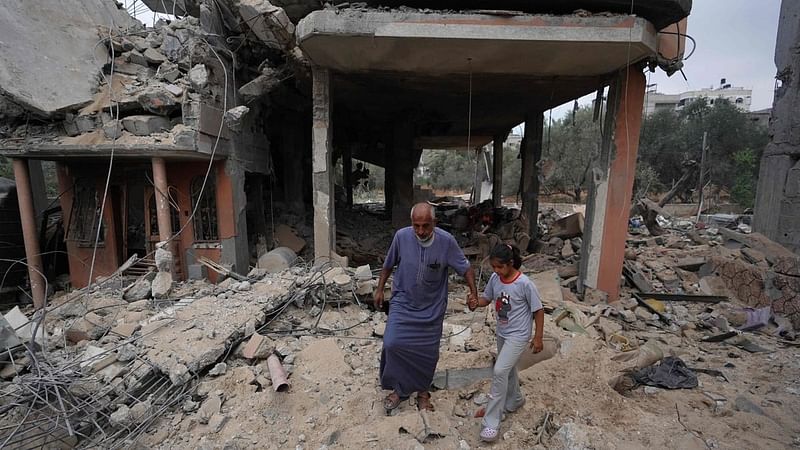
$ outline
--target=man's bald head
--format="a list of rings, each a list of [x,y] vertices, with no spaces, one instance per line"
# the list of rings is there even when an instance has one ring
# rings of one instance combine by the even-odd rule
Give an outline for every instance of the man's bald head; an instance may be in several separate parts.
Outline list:
[[[435,218],[435,211],[433,206],[426,202],[421,202],[416,204],[411,208],[411,212],[410,214],[412,222],[416,220],[424,220],[428,219],[434,222]]]
[[[427,203],[418,203],[413,206],[411,210],[411,219],[412,227],[416,236],[422,243],[427,242],[432,238],[435,225],[435,212],[433,207]]]

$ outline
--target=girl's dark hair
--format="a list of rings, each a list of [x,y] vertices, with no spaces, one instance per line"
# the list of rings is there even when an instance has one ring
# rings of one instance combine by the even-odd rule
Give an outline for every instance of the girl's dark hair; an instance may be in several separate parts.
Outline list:
[[[490,254],[490,259],[496,259],[502,263],[505,264],[511,263],[515,269],[519,269],[522,264],[522,260],[519,249],[515,246],[509,244],[501,243],[494,247]]]

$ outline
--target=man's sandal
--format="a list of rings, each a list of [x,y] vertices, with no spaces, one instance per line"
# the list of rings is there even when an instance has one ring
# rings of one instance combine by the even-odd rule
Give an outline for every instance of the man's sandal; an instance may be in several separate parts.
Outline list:
[[[417,406],[419,410],[426,410],[431,412],[435,411],[435,408],[431,401],[431,395],[428,391],[424,393],[419,393],[417,396]]]
[[[394,391],[385,397],[383,404],[384,408],[387,413],[391,412],[399,406],[403,399]]]

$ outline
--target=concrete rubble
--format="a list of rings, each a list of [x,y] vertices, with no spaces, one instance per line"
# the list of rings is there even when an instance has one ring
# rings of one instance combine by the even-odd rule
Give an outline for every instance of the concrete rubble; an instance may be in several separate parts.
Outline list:
[[[115,430],[128,441],[159,448],[238,445],[272,448],[344,445],[355,442],[408,447],[461,448],[478,446],[474,401],[487,392],[494,351],[494,321],[490,311],[467,312],[464,301],[466,286],[453,283],[444,328],[434,399],[437,411],[421,413],[408,401],[388,418],[380,406],[381,391],[375,381],[386,314],[371,309],[371,290],[359,290],[359,283],[375,283],[371,266],[307,268],[295,262],[275,273],[258,272],[246,281],[229,279],[213,286],[203,281],[177,282],[166,299],[121,300],[143,278],[111,279],[85,293],[56,293],[44,324],[44,348],[52,365],[79,361],[85,370],[70,380],[72,393],[88,383],[96,383],[103,397],[87,396],[106,415],[105,430]],[[542,247],[551,254],[531,253],[522,269],[537,283],[547,311],[546,331],[550,353],[521,367],[520,374],[529,404],[503,422],[504,445],[520,448],[542,442],[545,448],[644,446],[643,436],[629,431],[646,431],[647,443],[671,446],[726,446],[770,438],[790,446],[798,430],[786,412],[800,404],[795,351],[797,291],[780,291],[797,285],[799,261],[757,234],[734,235],[711,228],[697,231],[709,244],[697,244],[682,230],[668,228],[659,244],[652,245],[644,231],[632,227],[628,245],[628,260],[652,292],[641,292],[631,281],[619,303],[576,293],[574,283],[558,275],[575,264],[576,255],[563,256],[562,248],[581,236],[563,239],[563,244]],[[641,385],[626,374],[656,366],[667,356],[678,356],[699,378],[698,388],[677,391]],[[5,393],[26,385],[36,364],[17,349],[14,364],[6,366]],[[89,426],[85,443],[114,443]],[[170,393],[170,401],[148,390],[153,384]],[[156,258],[160,270],[169,268],[168,252]],[[690,431],[669,415],[676,406]],[[759,431],[744,431],[743,423],[759,422]],[[23,411],[12,408],[4,420],[15,420]],[[146,392],[135,400],[124,393]],[[147,424],[126,434],[135,423]],[[478,271],[484,283],[489,271]],[[741,274],[752,274],[762,285]]]

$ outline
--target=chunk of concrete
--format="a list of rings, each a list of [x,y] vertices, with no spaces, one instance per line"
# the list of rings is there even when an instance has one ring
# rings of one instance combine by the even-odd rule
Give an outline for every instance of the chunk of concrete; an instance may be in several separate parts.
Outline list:
[[[117,120],[113,120],[106,122],[103,126],[103,132],[106,138],[114,140],[120,138],[122,134],[124,128],[121,121]]]
[[[244,103],[250,103],[269,93],[280,84],[280,80],[277,74],[273,71],[270,73],[260,75],[240,88],[238,92],[242,97]]]
[[[273,351],[274,346],[272,340],[265,336],[255,333],[254,333],[242,351],[243,358],[252,359],[266,359]]]
[[[22,342],[17,335],[14,329],[4,317],[0,315],[0,350],[11,348],[20,345]]]
[[[158,247],[155,252],[155,261],[156,267],[159,272],[171,272],[173,263],[173,257],[172,252],[162,247]]]
[[[154,298],[159,299],[168,298],[172,288],[172,284],[173,280],[171,272],[158,272],[153,280],[151,290]]]
[[[147,277],[143,277],[134,283],[132,287],[127,290],[123,295],[123,299],[129,302],[133,302],[146,299],[150,297],[151,291],[151,281]]]
[[[235,132],[240,132],[243,127],[243,122],[244,118],[250,110],[247,106],[242,105],[232,108],[225,112],[224,117],[223,117],[226,125],[229,129]]]
[[[147,60],[142,53],[137,50],[132,50],[123,55],[129,63],[135,64],[146,67],[148,64]]]
[[[207,87],[209,79],[208,78],[208,72],[206,66],[203,64],[197,64],[191,68],[187,75],[188,78],[193,89],[198,92],[203,91]]]
[[[145,136],[170,130],[172,126],[169,119],[165,117],[153,115],[134,115],[122,118],[122,124],[125,129],[135,135],[140,136]]]
[[[150,47],[144,50],[143,56],[148,64],[158,65],[168,60],[167,59],[166,56],[162,53],[154,48]]]
[[[293,262],[298,258],[294,251],[287,247],[277,247],[258,258],[257,267],[259,268],[266,269],[270,273],[277,273],[290,267]]]
[[[22,313],[19,307],[15,306],[14,308],[4,315],[5,320],[15,332],[18,337],[25,341],[31,341],[33,338],[33,324],[24,313]],[[42,343],[44,338],[44,329],[40,326],[37,331],[37,336],[35,340],[38,343]]]
[[[111,22],[123,30],[137,30],[142,28],[142,24],[117,7],[116,3],[97,0],[59,0],[57,7],[50,2],[39,0],[35,1],[0,1],[0,43],[0,90],[17,104],[40,115],[49,116],[64,111],[76,109],[92,101],[96,88],[98,76],[108,57],[108,50],[104,45],[98,45],[98,28],[106,29]]]
[[[559,237],[563,239],[569,239],[575,237],[582,236],[584,225],[584,218],[582,213],[576,213],[560,219],[553,223],[552,227],[549,233],[550,237]]]
[[[261,41],[269,47],[279,49],[284,49],[294,46],[294,37],[295,27],[283,9],[274,5],[266,0],[239,0],[239,14],[250,29]]]
[[[167,116],[180,109],[181,105],[178,99],[161,84],[156,86],[151,86],[143,90],[137,97],[137,101],[143,109],[151,113],[163,116]],[[169,125],[166,129],[170,129]]]
[[[356,280],[362,281],[369,280],[373,279],[371,268],[369,264],[365,264],[356,268],[355,275]]]

